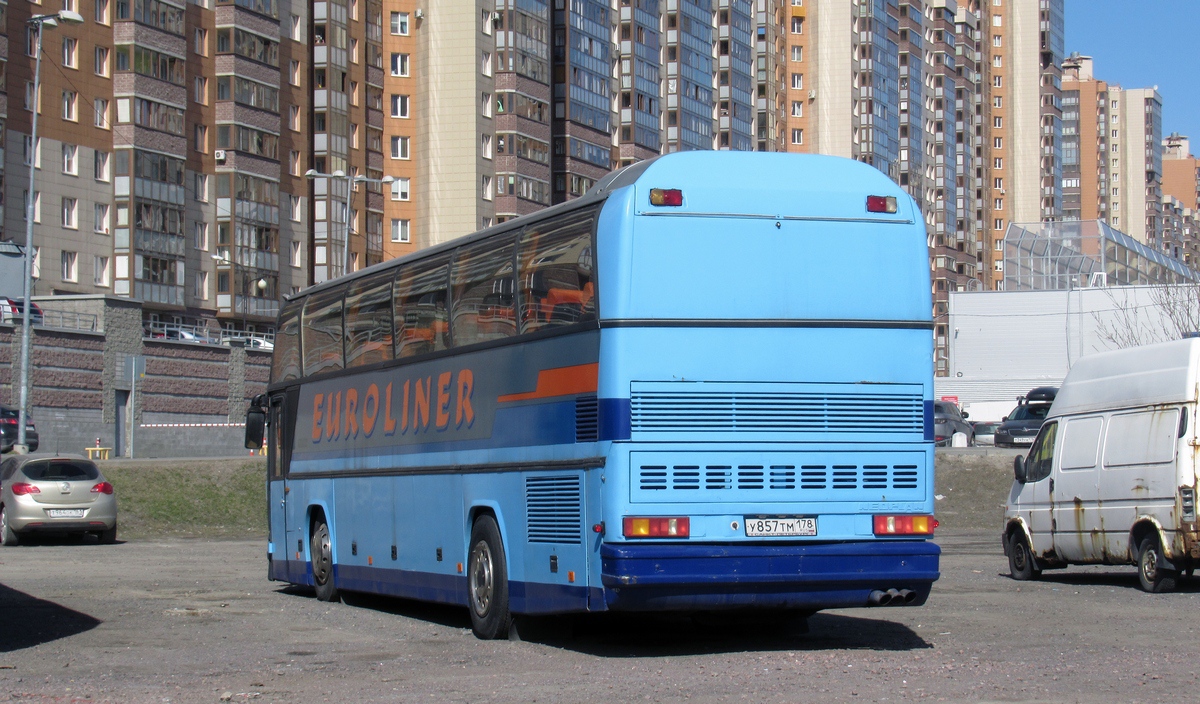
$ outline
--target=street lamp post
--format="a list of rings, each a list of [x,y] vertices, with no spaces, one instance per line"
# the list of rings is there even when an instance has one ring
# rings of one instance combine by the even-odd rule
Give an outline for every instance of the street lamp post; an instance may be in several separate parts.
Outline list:
[[[350,215],[353,187],[354,183],[368,183],[389,184],[396,180],[391,176],[385,176],[381,179],[372,179],[361,175],[357,176],[350,176],[341,170],[337,170],[330,174],[318,172],[314,169],[310,169],[305,173],[305,177],[311,180],[318,178],[327,178],[345,180],[347,188],[343,221],[345,230],[343,252],[343,275],[349,273],[351,256],[350,255]]]
[[[35,178],[38,144],[38,118],[40,103],[40,72],[43,30],[47,27],[56,27],[59,21],[71,24],[83,24],[83,18],[78,12],[64,10],[57,13],[32,16],[25,23],[36,31],[35,67],[33,89],[33,113],[31,123],[31,150],[29,167],[28,194],[26,205],[26,230],[24,260],[21,356],[20,403],[18,418],[18,435],[14,450],[20,453],[28,452],[26,429],[28,417],[29,396],[31,332],[34,209],[35,195]]]
[[[249,312],[250,286],[251,279],[243,271],[241,278],[242,282],[243,298],[242,310],[243,334],[246,334],[248,313]],[[229,264],[234,270],[235,279],[237,272],[237,264],[226,255],[222,254],[213,254],[212,257],[215,261]],[[269,284],[265,278],[260,277],[254,283],[256,288],[261,291],[265,291]],[[236,313],[236,305],[231,306],[231,312]]]

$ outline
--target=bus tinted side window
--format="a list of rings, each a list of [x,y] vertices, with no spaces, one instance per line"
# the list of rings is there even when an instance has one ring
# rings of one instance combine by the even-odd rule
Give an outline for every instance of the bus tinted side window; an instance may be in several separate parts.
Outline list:
[[[448,297],[449,264],[445,258],[435,260],[418,262],[402,267],[396,279],[394,293],[396,344],[396,359],[447,349],[450,345],[447,305]]]
[[[308,376],[324,372],[339,370],[343,368],[343,287],[338,287],[308,297],[303,316],[303,336],[304,374]]]
[[[300,361],[300,317],[302,301],[298,300],[287,303],[282,309],[275,339],[271,373],[271,383],[297,379],[303,376]]]
[[[393,272],[388,272],[355,282],[347,293],[345,306],[346,334],[346,367],[367,365],[393,359],[392,310],[391,304],[393,280]]]
[[[518,253],[521,333],[596,319],[596,306],[593,272],[592,231],[595,211],[587,211],[528,227],[519,238]]]
[[[459,346],[506,338],[516,334],[516,323],[514,311],[513,240],[509,235],[502,236],[461,248],[456,253],[452,273],[452,300],[451,319],[453,344]]]

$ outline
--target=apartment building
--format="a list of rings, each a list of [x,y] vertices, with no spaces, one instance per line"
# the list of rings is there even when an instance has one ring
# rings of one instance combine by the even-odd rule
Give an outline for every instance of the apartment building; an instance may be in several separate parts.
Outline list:
[[[1163,140],[1163,173],[1162,188],[1164,193],[1179,200],[1186,207],[1200,212],[1200,160],[1191,154],[1189,138],[1174,132]]]
[[[998,289],[1003,283],[1003,254],[995,241],[1003,239],[1008,224],[1058,220],[1062,210],[1062,67],[1064,48],[1064,0],[991,0],[979,6],[989,66],[990,142],[987,146],[993,190],[991,201],[985,201],[986,221],[991,223],[980,271],[986,289]]]
[[[1092,58],[1075,54],[1067,58],[1063,65],[1063,220],[1104,220],[1111,226],[1156,249],[1160,249],[1163,241],[1163,222],[1159,213],[1163,203],[1163,150],[1161,132],[1162,100],[1155,89],[1127,89],[1095,78]]]

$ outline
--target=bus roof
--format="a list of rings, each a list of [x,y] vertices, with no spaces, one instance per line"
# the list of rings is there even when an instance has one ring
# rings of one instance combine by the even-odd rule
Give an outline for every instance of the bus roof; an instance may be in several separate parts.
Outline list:
[[[284,300],[298,299],[414,260],[429,257],[502,232],[512,231],[531,223],[602,202],[615,192],[631,186],[639,191],[660,188],[681,189],[684,194],[683,206],[666,208],[650,206],[647,198],[636,197],[637,214],[741,216],[815,220],[865,220],[908,224],[921,220],[914,200],[894,182],[872,166],[846,158],[806,154],[723,151],[692,151],[674,153],[641,161],[605,175],[583,196],[395,259],[311,287]],[[865,199],[867,195],[896,197],[898,213],[866,213]]]

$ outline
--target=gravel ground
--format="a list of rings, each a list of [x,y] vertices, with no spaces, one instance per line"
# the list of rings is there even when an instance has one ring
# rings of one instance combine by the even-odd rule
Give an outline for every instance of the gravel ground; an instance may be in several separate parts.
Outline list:
[[[0,700],[39,702],[578,702],[1023,701],[1144,702],[1189,699],[1199,686],[1195,656],[1200,618],[1187,615],[1200,604],[1200,584],[1187,582],[1176,594],[1149,595],[1138,591],[1133,567],[1087,567],[1047,573],[1040,582],[1012,582],[999,544],[1000,508],[1011,479],[1011,451],[939,453],[938,482],[942,576],[925,607],[839,610],[813,616],[807,633],[776,624],[696,624],[688,620],[641,617],[544,620],[521,625],[523,642],[481,642],[471,635],[466,610],[375,598],[330,605],[266,579],[263,540],[136,540],[112,546],[60,541],[0,550]]]

